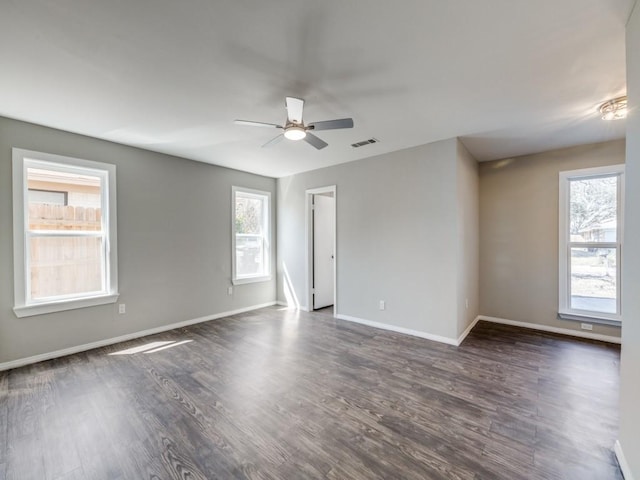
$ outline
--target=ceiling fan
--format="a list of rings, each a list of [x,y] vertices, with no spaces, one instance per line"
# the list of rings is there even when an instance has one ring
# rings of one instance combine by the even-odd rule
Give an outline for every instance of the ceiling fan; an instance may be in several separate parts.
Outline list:
[[[329,145],[321,139],[310,132],[312,131],[336,129],[352,128],[354,123],[352,118],[347,118],[316,122],[305,125],[303,121],[303,116],[304,100],[299,98],[291,97],[286,97],[287,120],[284,126],[275,124],[243,120],[235,120],[235,124],[280,129],[285,131],[261,146],[263,147],[270,146],[280,142],[284,138],[291,140],[304,140],[319,150]]]

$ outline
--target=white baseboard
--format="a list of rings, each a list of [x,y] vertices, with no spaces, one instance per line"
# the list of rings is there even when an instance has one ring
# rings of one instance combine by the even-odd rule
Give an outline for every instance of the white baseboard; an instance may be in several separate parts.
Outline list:
[[[0,363],[0,371],[16,368],[52,359],[77,353],[142,337],[192,325],[229,316],[275,305],[275,301],[266,303],[206,316],[145,330],[77,346],[24,358],[2,363]]]
[[[455,346],[459,346],[475,326],[480,319],[480,316],[476,317],[460,336],[456,339],[432,334],[425,332],[405,328],[350,316],[346,315],[338,314],[336,318],[373,327],[405,334]]]
[[[476,325],[480,319],[480,316],[476,316],[476,317],[471,323],[459,337],[457,340],[457,344],[458,346],[461,344],[471,331]]]
[[[487,321],[493,323],[509,325],[553,333],[601,341],[618,344],[621,344],[621,338],[605,335],[562,328],[512,320],[481,315],[476,319]]]
[[[556,327],[537,324],[481,315],[477,316],[474,320],[457,339],[435,335],[424,332],[359,318],[346,315],[338,314],[336,317],[340,319],[366,325],[373,327],[414,336],[451,345],[457,346],[461,345],[464,340],[480,320],[530,329],[571,336],[607,342],[617,344],[621,344],[621,338],[588,332],[584,332]]]
[[[614,446],[614,452],[621,470],[623,474],[625,480],[634,480],[634,477],[624,455],[621,444],[617,439]]]
[[[338,314],[336,318],[343,320],[361,324],[381,329],[409,335],[447,344],[451,345],[458,346],[458,342],[456,339],[427,333],[402,327],[396,326],[374,321],[353,317],[348,315]]]

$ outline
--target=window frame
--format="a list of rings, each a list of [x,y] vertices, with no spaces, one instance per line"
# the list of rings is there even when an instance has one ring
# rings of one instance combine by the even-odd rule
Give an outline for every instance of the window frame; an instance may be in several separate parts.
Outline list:
[[[614,165],[559,172],[559,287],[559,301],[558,314],[559,318],[568,320],[585,321],[610,325],[621,325],[622,319],[622,288],[621,281],[624,229],[624,178],[625,168],[624,164]],[[572,242],[570,238],[570,182],[575,180],[604,178],[618,176],[617,188],[616,237],[616,242]],[[571,308],[571,279],[570,274],[571,248],[613,248],[616,252],[616,314]]]
[[[271,192],[235,186],[232,186],[231,207],[232,259],[232,284],[235,285],[270,281],[272,279],[271,252],[272,217],[271,212]],[[238,276],[237,272],[236,229],[236,198],[238,194],[263,199],[263,247],[265,267],[264,272],[258,275]]]
[[[18,318],[114,303],[118,300],[117,249],[117,228],[116,165],[59,155],[27,150],[19,148],[12,148],[13,182],[13,224],[14,256],[14,312]],[[103,292],[51,297],[35,300],[30,298],[30,270],[28,241],[33,235],[28,230],[28,196],[27,169],[30,167],[44,168],[55,171],[82,173],[99,176],[104,186],[101,198],[101,210],[102,232],[99,236],[104,238],[104,250],[103,262],[105,275]],[[42,232],[51,237],[64,236],[82,236],[86,234],[74,231],[67,234],[60,232],[55,234]],[[98,236],[93,232],[85,235]]]

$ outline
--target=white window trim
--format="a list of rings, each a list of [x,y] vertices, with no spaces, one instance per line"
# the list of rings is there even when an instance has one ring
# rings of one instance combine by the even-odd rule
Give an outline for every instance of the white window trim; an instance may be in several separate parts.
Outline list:
[[[232,254],[232,284],[235,285],[269,281],[272,279],[271,270],[271,239],[272,231],[271,210],[272,206],[271,201],[271,192],[252,189],[242,187],[232,186],[231,211]],[[267,274],[251,276],[237,277],[236,264],[236,234],[235,223],[236,193],[238,192],[245,194],[266,197],[266,203],[264,225],[266,227],[265,244],[266,253],[265,258]]]
[[[622,288],[621,281],[624,229],[624,177],[625,165],[615,165],[560,172],[559,177],[559,303],[558,316],[563,319],[581,321],[588,321],[611,325],[620,325],[622,321],[621,296]],[[610,314],[599,312],[579,310],[570,308],[569,297],[570,287],[569,268],[568,263],[570,258],[569,251],[572,245],[569,235],[569,181],[578,178],[590,178],[604,177],[613,175],[619,175],[617,202],[617,241],[592,244],[598,248],[617,248],[617,259],[616,278],[618,294],[616,300],[618,314]],[[580,245],[591,247],[591,243],[584,243]]]
[[[116,302],[118,298],[117,253],[116,188],[116,169],[115,165],[46,153],[12,148],[13,172],[13,225],[14,257],[14,312],[18,318],[112,303]],[[105,266],[107,282],[106,291],[96,295],[85,295],[68,298],[43,299],[36,301],[28,301],[28,257],[26,249],[26,233],[28,197],[26,168],[27,164],[35,164],[39,162],[49,162],[41,166],[55,169],[57,163],[63,170],[65,166],[78,167],[93,170],[105,179],[106,188],[102,197],[103,222],[108,222],[105,248],[108,260]]]

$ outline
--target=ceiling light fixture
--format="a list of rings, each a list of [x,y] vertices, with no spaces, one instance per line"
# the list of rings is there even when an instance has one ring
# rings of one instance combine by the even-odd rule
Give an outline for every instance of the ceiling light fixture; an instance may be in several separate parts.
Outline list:
[[[598,108],[603,120],[613,120],[622,119],[626,118],[627,114],[627,96],[623,96],[604,103]]]
[[[306,137],[306,132],[304,128],[296,125],[293,125],[286,128],[284,134],[285,137],[290,140],[300,140]]]

